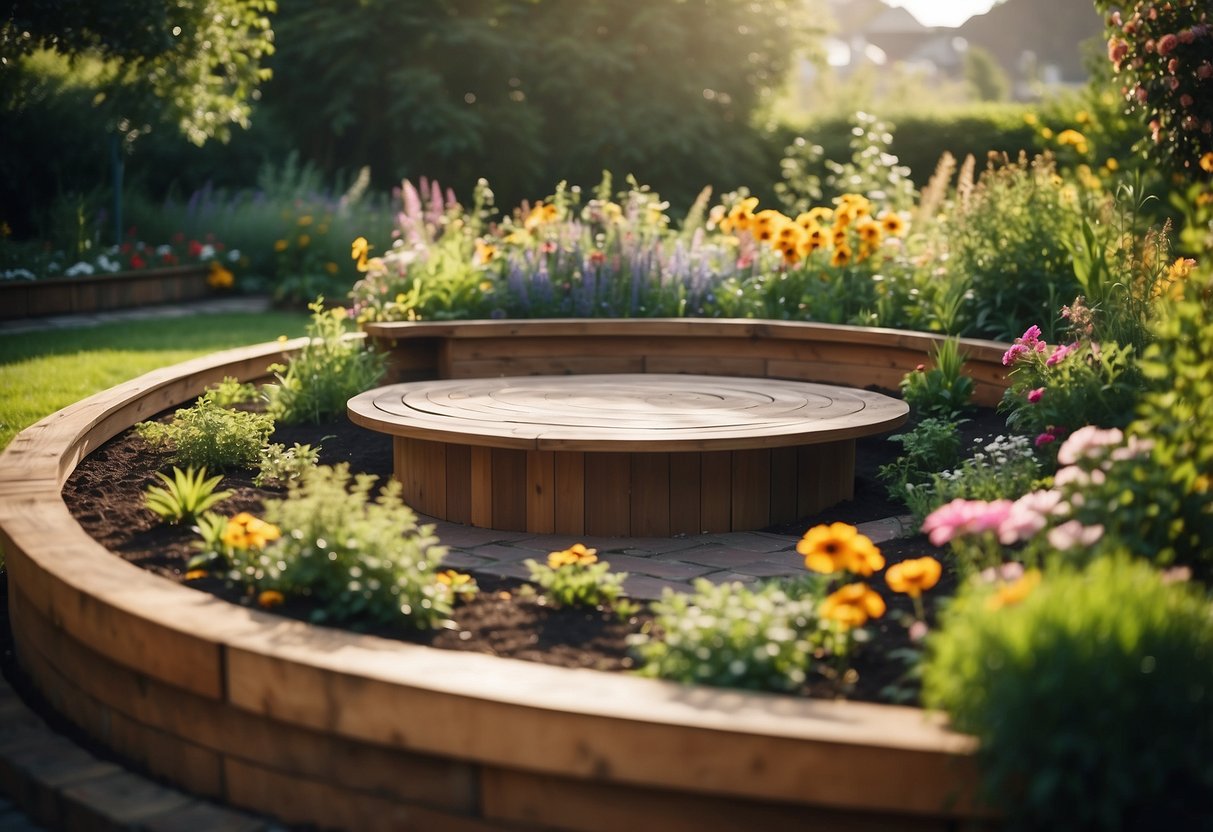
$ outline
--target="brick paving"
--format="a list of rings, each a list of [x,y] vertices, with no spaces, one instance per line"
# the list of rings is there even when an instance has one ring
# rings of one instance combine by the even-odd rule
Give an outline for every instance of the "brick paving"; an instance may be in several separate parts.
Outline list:
[[[446,562],[450,567],[497,576],[524,579],[530,574],[522,562],[531,557],[541,561],[548,552],[564,549],[578,542],[597,549],[601,560],[610,562],[613,569],[629,573],[624,585],[627,595],[640,600],[658,599],[666,587],[676,591],[690,591],[695,580],[703,578],[715,583],[730,581],[752,582],[756,580],[804,574],[803,560],[794,552],[798,537],[759,532],[735,532],[664,538],[632,538],[556,535],[535,535],[476,528],[423,517],[420,522],[435,524],[437,537],[451,549]],[[859,524],[858,530],[879,544],[911,533],[909,516],[900,516]]]

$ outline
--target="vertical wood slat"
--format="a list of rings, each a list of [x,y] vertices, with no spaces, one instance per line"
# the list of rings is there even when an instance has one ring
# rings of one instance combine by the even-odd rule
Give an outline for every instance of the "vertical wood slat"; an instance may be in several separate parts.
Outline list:
[[[732,455],[732,528],[738,530],[762,528],[768,524],[770,505],[771,454],[769,449],[735,450]]]
[[[471,467],[471,447],[465,445],[449,444],[446,453],[446,483],[447,519],[453,522],[467,524],[471,523],[471,490],[472,486]]]
[[[631,475],[631,506],[630,515],[631,535],[639,537],[667,537],[671,534],[670,500],[671,502],[669,453],[639,453],[632,456]]]
[[[627,453],[593,453],[585,456],[585,534],[592,535],[625,536],[630,535],[630,509],[631,459]]]
[[[821,446],[802,446],[797,449],[798,464],[797,517],[804,517],[820,510],[821,506],[822,483]]]
[[[670,533],[675,535],[684,534],[698,534],[704,530],[701,523],[700,476],[701,462],[699,453],[670,453],[669,458],[670,516]]]
[[[434,517],[443,518],[447,517],[446,443],[420,440],[414,440],[420,469],[419,477],[421,485],[419,503],[414,507],[423,513]]]
[[[524,485],[527,468],[527,452],[522,450],[493,448],[492,453],[492,528],[507,531],[525,531],[527,518],[527,499]]]
[[[491,528],[493,523],[493,471],[492,448],[473,446],[470,451],[470,465],[471,487],[470,500],[471,524],[478,527]]]
[[[700,523],[703,531],[713,533],[730,531],[732,520],[732,469],[731,454],[726,452],[704,453],[700,455],[701,465],[700,479],[701,483],[701,514]]]
[[[525,527],[526,531],[542,534],[550,534],[555,532],[555,476],[554,453],[550,451],[527,451],[526,456],[526,520]]]
[[[774,448],[771,450],[770,505],[769,524],[776,524],[794,522],[797,518],[797,450],[793,448]]]
[[[420,512],[420,495],[422,486],[420,473],[421,469],[417,456],[417,440],[404,437],[393,437],[393,470],[395,478],[401,483],[403,498],[406,504]]]
[[[554,474],[555,478],[554,499],[554,530],[558,534],[581,535],[585,533],[585,455],[581,452],[556,452],[554,459]]]

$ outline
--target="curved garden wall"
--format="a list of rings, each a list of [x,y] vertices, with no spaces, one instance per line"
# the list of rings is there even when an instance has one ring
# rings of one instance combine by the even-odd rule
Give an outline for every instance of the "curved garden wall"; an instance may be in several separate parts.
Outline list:
[[[502,827],[728,829],[759,823],[765,828],[952,829],[957,819],[982,818],[972,799],[976,778],[972,738],[952,733],[916,709],[690,688],[663,682],[438,650],[320,628],[232,605],[139,569],[107,552],[75,523],[59,493],[80,458],[128,426],[193,397],[225,376],[264,379],[267,365],[301,347],[299,341],[232,350],[151,373],[62,410],[20,434],[0,458],[0,539],[7,561],[12,624],[19,664],[57,711],[112,749],[190,791],[296,822],[360,829],[493,829]],[[933,339],[906,334],[844,328],[812,327],[814,336],[795,343],[825,345],[832,339],[903,361],[922,362]],[[438,337],[445,325],[420,325],[427,341],[411,352],[398,341],[396,366],[451,354]],[[523,322],[498,323],[496,350],[536,331]],[[785,325],[738,322],[752,342]],[[848,383],[889,385],[890,363],[872,381],[854,371]],[[989,365],[997,344],[966,344]],[[655,322],[652,338],[667,339],[668,322]],[[487,329],[474,324],[451,324],[449,330]],[[568,322],[534,322],[560,331]]]

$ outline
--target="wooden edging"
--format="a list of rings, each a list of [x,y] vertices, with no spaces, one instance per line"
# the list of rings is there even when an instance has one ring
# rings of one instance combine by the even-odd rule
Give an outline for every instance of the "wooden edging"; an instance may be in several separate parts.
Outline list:
[[[192,300],[204,297],[211,291],[208,284],[209,266],[203,263],[112,273],[102,273],[77,277],[56,277],[37,280],[9,280],[0,282],[0,320],[71,314],[82,314]]]
[[[770,828],[834,827],[945,830],[958,819],[980,819],[972,738],[950,732],[920,710],[714,690],[427,648],[315,627],[232,605],[139,569],[102,549],[72,518],[59,494],[64,481],[84,454],[141,419],[191,398],[222,377],[264,378],[267,365],[302,346],[300,340],[224,352],[148,374],[68,407],[21,433],[0,458],[0,538],[10,575],[10,608],[18,661],[58,711],[120,754],[194,793],[296,822],[361,829],[488,829],[510,824],[576,829],[618,828],[628,822],[656,828],[731,828],[760,821]]]

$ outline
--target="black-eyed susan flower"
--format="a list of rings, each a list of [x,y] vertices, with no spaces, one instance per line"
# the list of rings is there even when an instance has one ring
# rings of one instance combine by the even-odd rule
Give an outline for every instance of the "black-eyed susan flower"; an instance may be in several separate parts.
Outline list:
[[[829,595],[823,601],[819,611],[822,618],[835,622],[847,629],[863,626],[869,619],[882,617],[887,609],[883,599],[865,583],[858,582],[845,585]]]
[[[880,216],[879,221],[884,232],[891,236],[900,236],[905,233],[906,225],[904,220],[898,213],[890,211],[885,213]]]
[[[558,569],[565,565],[578,566],[587,566],[597,562],[597,550],[585,547],[582,543],[577,543],[567,549],[548,553],[548,566],[553,569]]]
[[[907,559],[891,566],[885,571],[885,581],[891,590],[917,598],[921,596],[923,592],[932,588],[938,583],[942,573],[941,563],[933,557],[926,557]]]
[[[831,265],[835,267],[843,267],[851,263],[853,256],[852,250],[847,245],[836,245],[835,249],[831,258]]]
[[[279,606],[283,604],[285,599],[282,593],[276,590],[265,590],[259,593],[257,600],[260,607],[267,609]]]
[[[869,575],[883,567],[884,560],[879,551],[868,537],[858,532],[854,525],[838,522],[827,525],[822,524],[809,529],[797,544],[795,550],[805,558],[806,569],[828,575],[841,571],[850,571],[859,574]]]

